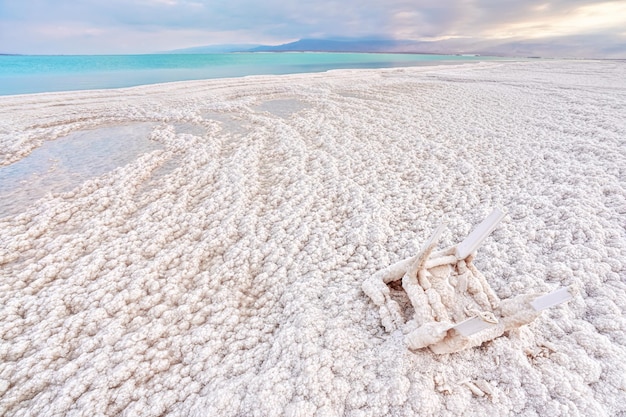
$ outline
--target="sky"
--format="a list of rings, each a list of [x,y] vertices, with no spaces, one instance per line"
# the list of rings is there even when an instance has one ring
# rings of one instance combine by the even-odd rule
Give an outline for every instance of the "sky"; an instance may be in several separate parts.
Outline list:
[[[574,0],[223,0],[0,0],[0,53],[49,54],[77,54],[144,53],[215,44],[281,44],[304,38],[368,38],[428,41],[453,41],[459,44],[475,42],[491,45],[517,43],[546,45],[558,55],[560,45],[584,54],[591,50],[611,58],[626,52],[626,0],[612,1]]]

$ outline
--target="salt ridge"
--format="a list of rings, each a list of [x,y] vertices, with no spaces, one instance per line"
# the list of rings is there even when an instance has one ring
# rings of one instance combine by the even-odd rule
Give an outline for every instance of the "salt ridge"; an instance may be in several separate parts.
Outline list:
[[[611,416],[626,413],[626,175],[626,65],[616,62],[543,61],[357,71],[175,83],[118,90],[0,97],[0,159],[5,165],[22,158],[46,140],[113,123],[157,122],[150,137],[163,147],[65,193],[46,196],[18,215],[0,219],[0,415],[209,415],[232,416],[524,415]],[[476,264],[500,298],[574,285],[581,291],[574,301],[547,311],[533,323],[480,347],[448,355],[406,351],[400,332],[388,335],[381,326],[377,308],[361,290],[362,281],[382,268],[414,254],[443,217],[449,224],[441,246],[458,243],[494,206],[503,207],[510,215],[479,250]],[[302,101],[293,114],[271,111],[272,100]]]

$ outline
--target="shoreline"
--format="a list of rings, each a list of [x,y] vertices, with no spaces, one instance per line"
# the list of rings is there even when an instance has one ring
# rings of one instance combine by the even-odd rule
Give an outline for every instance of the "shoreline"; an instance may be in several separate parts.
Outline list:
[[[506,61],[504,57],[447,55],[433,54],[307,52],[290,53],[261,52],[194,54],[91,55],[50,55],[34,56],[24,55],[3,57],[4,70],[0,72],[0,96],[61,91],[76,91],[96,89],[111,89],[189,80],[224,79],[254,75],[277,75],[307,73],[318,73],[334,69],[354,69],[421,66],[442,63],[447,59],[453,63],[497,60]]]

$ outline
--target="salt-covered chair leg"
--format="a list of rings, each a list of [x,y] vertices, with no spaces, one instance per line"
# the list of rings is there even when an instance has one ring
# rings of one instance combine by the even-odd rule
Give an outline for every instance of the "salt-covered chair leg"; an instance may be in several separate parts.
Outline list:
[[[500,305],[500,313],[502,317],[501,321],[505,322],[505,330],[509,330],[514,329],[529,323],[539,316],[543,310],[555,306],[572,299],[576,289],[565,287],[547,294],[524,294],[511,299],[503,300]]]
[[[431,321],[436,316],[444,316],[441,308],[441,301],[432,289],[426,271],[426,266],[428,258],[438,243],[445,226],[443,223],[435,231],[431,237],[426,243],[402,279],[402,284],[415,310],[414,319],[417,328],[405,336],[405,344],[412,349],[419,349],[440,341],[445,337],[452,324],[446,321]]]
[[[561,304],[572,299],[574,295],[577,291],[574,287],[562,287],[550,293],[541,296],[535,299],[530,303],[533,308],[537,311],[541,311],[548,308]]]
[[[470,270],[473,275],[479,282],[482,287],[483,292],[486,296],[490,305],[492,310],[494,310],[500,305],[500,300],[487,281],[484,275],[479,271],[477,269],[473,263],[474,253],[467,258],[465,260],[466,267]]]
[[[402,278],[408,274],[417,277],[417,270],[423,267],[426,260],[438,242],[445,225],[441,224],[436,230],[419,254],[414,257],[400,261],[376,273],[371,277],[363,282],[362,289],[367,296],[379,307],[379,312],[383,325],[387,331],[391,332],[404,324],[399,306],[395,301],[391,299],[389,289],[386,284]]]
[[[385,282],[377,277],[375,275],[362,283],[362,289],[367,296],[379,307],[379,312],[382,324],[386,331],[391,332],[403,325],[404,323],[398,304],[390,298],[390,291]]]
[[[492,212],[485,220],[475,227],[472,231],[461,243],[457,245],[455,255],[459,260],[466,258],[476,251],[480,245],[498,225],[500,221],[504,218],[505,214],[504,212],[496,208]]]
[[[443,222],[433,233],[427,242],[425,243],[420,252],[414,259],[409,269],[407,269],[407,273],[416,276],[418,271],[426,267],[426,263],[429,257],[437,245],[446,226]]]
[[[428,258],[438,243],[442,233],[445,228],[445,223],[437,228],[423,247],[419,254],[414,258],[414,262],[410,265],[402,279],[402,285],[408,296],[415,310],[415,314],[414,318],[418,326],[432,319],[433,313],[426,291],[430,286],[424,273],[425,265]],[[421,271],[422,281],[420,284],[418,277]]]
[[[421,285],[419,285],[418,278],[408,273],[403,278],[402,285],[414,309],[414,315],[413,319],[416,325],[420,326],[429,321],[432,320],[433,312],[426,294]]]
[[[434,321],[425,324],[405,336],[404,342],[408,348],[415,350],[419,349],[439,343],[446,338],[449,330],[452,326],[449,322],[438,322]]]
[[[531,302],[540,296],[542,294],[533,293],[520,295],[513,298],[502,300],[499,307],[499,312],[501,317],[500,321],[504,324],[505,331],[516,329],[535,320],[539,316],[541,312],[532,307]]]

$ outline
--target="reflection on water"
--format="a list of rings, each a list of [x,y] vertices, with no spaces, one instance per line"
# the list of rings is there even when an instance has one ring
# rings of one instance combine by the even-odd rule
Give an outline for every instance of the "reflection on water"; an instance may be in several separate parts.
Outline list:
[[[139,155],[162,147],[161,145],[148,139],[154,123],[136,123],[128,125],[108,127],[85,131],[75,132],[63,138],[47,142],[20,161],[0,168],[0,217],[17,214],[25,209],[34,202],[50,192],[63,192],[68,191],[85,181],[100,176],[132,161]]]

